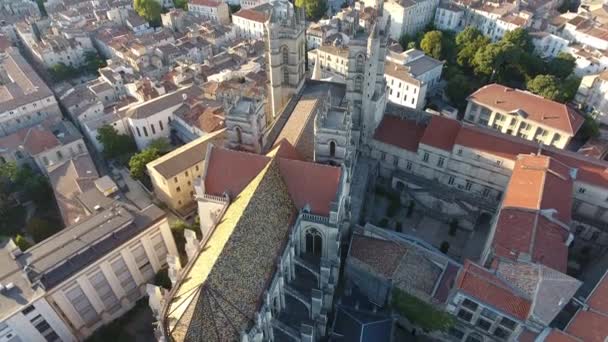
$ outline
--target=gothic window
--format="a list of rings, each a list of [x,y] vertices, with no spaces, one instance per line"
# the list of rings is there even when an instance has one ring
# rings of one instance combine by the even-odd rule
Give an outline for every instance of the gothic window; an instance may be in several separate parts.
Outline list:
[[[242,144],[242,132],[240,128],[241,127],[236,127],[237,140],[238,144]]]
[[[333,141],[331,141],[329,145],[330,153],[330,157],[335,157],[336,147],[336,143]]]
[[[364,63],[365,63],[363,55],[358,55],[356,58],[356,71],[359,72],[364,72]]]
[[[355,92],[361,92],[362,90],[362,88],[363,80],[361,76],[359,76],[355,78],[354,83],[354,88]]]
[[[285,84],[289,84],[289,71],[285,65],[283,68],[283,83]]]
[[[306,252],[318,257],[322,257],[322,238],[320,233],[316,228],[311,228],[306,231],[305,237],[306,239]]]
[[[282,58],[282,63],[285,65],[289,64],[289,51],[286,45],[281,48]]]

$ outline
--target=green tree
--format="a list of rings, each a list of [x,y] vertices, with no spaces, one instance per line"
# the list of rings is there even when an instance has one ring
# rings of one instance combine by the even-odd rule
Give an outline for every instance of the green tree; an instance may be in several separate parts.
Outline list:
[[[71,66],[69,66],[64,63],[58,63],[49,68],[52,77],[56,81],[64,81],[75,77],[79,75],[78,70]]]
[[[136,146],[134,140],[129,135],[121,134],[111,125],[104,125],[98,129],[98,134],[97,138],[103,146],[103,153],[105,157],[110,159],[117,158],[130,154],[136,151]]]
[[[402,47],[404,50],[408,50],[408,48],[409,44],[413,42],[415,46],[415,42],[413,38],[406,34],[402,34],[399,39],[399,43]]]
[[[504,42],[508,42],[522,49],[523,52],[532,53],[534,50],[534,46],[532,40],[527,31],[523,28],[518,28],[511,31],[506,32],[501,41]]]
[[[16,245],[20,248],[21,251],[24,251],[31,247],[32,245],[29,241],[22,236],[23,235],[17,234],[14,241]]]
[[[34,217],[28,222],[25,229],[27,233],[31,235],[34,241],[37,243],[49,237],[58,231],[57,227],[53,227],[49,221],[39,218]]]
[[[508,78],[506,72],[509,65],[517,65],[520,59],[521,50],[511,43],[507,42],[500,42],[491,44],[490,44],[478,50],[473,59],[473,65],[476,74],[485,77],[491,81],[497,80],[499,81],[506,81]]]
[[[36,0],[37,5],[39,9],[41,16],[45,17],[48,16],[43,0]]]
[[[180,8],[184,10],[188,10],[188,1],[186,0],[173,0],[174,4],[176,8]]]
[[[456,62],[460,65],[466,67],[472,67],[474,58],[477,52],[478,51],[483,48],[490,44],[490,39],[482,35],[480,35],[469,41],[465,44],[459,45],[457,44],[458,49]]]
[[[97,73],[99,69],[104,67],[107,65],[106,61],[101,58],[99,54],[93,51],[87,51],[84,55],[85,62],[84,63],[84,68],[88,73],[95,74]]]
[[[296,7],[304,8],[306,15],[308,19],[313,21],[317,21],[323,17],[326,13],[328,8],[326,0],[296,0],[295,3]]]
[[[241,9],[241,6],[240,5],[236,5],[230,4],[228,5],[229,7],[230,13],[233,14],[237,12]]]
[[[427,331],[446,331],[455,324],[454,317],[448,313],[407,293],[399,288],[395,287],[392,292],[391,303],[396,312],[405,317],[413,324],[418,326]]]
[[[590,116],[587,116],[580,130],[580,134],[584,139],[595,138],[599,137],[600,133],[600,130],[599,125],[597,121],[594,117]]]
[[[130,173],[133,178],[141,180],[144,176],[147,164],[161,156],[159,150],[155,148],[147,148],[142,151],[132,156],[129,162],[129,167]]]
[[[466,99],[472,92],[470,80],[461,72],[459,72],[447,81],[446,94],[451,101],[460,109],[464,108],[466,103]]]
[[[578,77],[573,74],[562,81],[563,99],[562,97],[563,102],[568,102],[573,101],[579,88],[582,79]]]
[[[461,48],[473,42],[478,38],[483,36],[482,32],[480,31],[476,28],[472,26],[467,26],[464,30],[458,33],[455,38],[455,41],[458,48]]]
[[[151,25],[156,26],[160,25],[161,19],[160,17],[162,9],[160,3],[155,0],[134,0],[134,5],[133,3],[134,8],[137,13],[151,24]]]
[[[536,94],[544,97],[548,99],[559,101],[563,100],[563,95],[559,79],[552,75],[539,75],[527,82],[527,89]]]
[[[559,78],[564,79],[570,75],[571,75],[574,69],[576,63],[576,59],[570,54],[565,52],[561,52],[554,58],[548,63],[548,72],[553,75]]]
[[[158,150],[160,154],[164,154],[168,152],[173,149],[173,148],[168,139],[163,137],[152,140],[149,144],[147,148],[152,148]]]
[[[443,32],[436,30],[425,33],[420,43],[421,50],[427,54],[436,59],[441,59],[444,53],[442,52],[444,44],[442,38],[443,40]]]

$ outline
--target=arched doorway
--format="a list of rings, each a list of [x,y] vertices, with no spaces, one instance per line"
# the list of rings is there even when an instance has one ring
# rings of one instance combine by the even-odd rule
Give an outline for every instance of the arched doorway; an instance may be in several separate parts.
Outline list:
[[[316,257],[322,257],[322,248],[323,246],[321,233],[315,228],[311,228],[306,231],[305,235],[306,243],[306,253],[310,254]]]

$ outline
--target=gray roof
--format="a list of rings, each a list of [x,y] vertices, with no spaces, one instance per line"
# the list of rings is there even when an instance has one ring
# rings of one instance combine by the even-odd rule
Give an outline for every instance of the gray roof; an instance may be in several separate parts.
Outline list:
[[[11,255],[12,246],[6,241],[0,242],[0,283],[4,284],[13,283],[15,287],[0,293],[0,319],[6,318],[44,294],[44,289],[51,289],[59,284],[143,231],[167,215],[159,208],[152,205],[139,212],[118,204],[113,207],[103,211],[63,230],[30,248],[14,259]],[[27,275],[21,270],[29,263]]]
[[[0,57],[0,65],[2,70],[2,74],[0,78],[0,112],[8,111],[21,106],[53,95],[51,91],[28,63],[19,53],[15,48],[9,48],[6,53]]]
[[[202,95],[202,90],[195,86],[190,86],[177,90],[176,91],[153,99],[143,103],[139,103],[128,107],[122,110],[126,116],[136,119],[146,118],[154,115],[168,108],[177,106],[184,102],[184,94],[187,98]]]
[[[443,65],[444,62],[440,61],[429,56],[425,55],[405,64],[409,68],[409,72],[415,77],[423,74],[433,69],[438,66]]]

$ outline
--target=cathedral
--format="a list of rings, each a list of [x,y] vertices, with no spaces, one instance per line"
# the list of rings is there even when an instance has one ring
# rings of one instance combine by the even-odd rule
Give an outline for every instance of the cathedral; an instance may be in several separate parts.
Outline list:
[[[327,334],[328,322],[339,278],[341,248],[349,237],[350,215],[350,191],[355,153],[359,145],[372,134],[381,119],[386,101],[383,68],[387,42],[384,28],[376,26],[356,34],[349,47],[348,75],[344,84],[307,79],[304,12],[286,0],[276,0],[273,4],[266,26],[268,88],[266,98],[240,97],[226,103],[226,142],[224,146],[208,146],[201,179],[195,186],[201,234],[186,233],[188,261],[183,267],[177,260],[170,262],[170,277],[174,286],[167,294],[159,294],[159,288],[150,288],[152,308],[160,321],[158,333],[166,341],[317,341]]]

